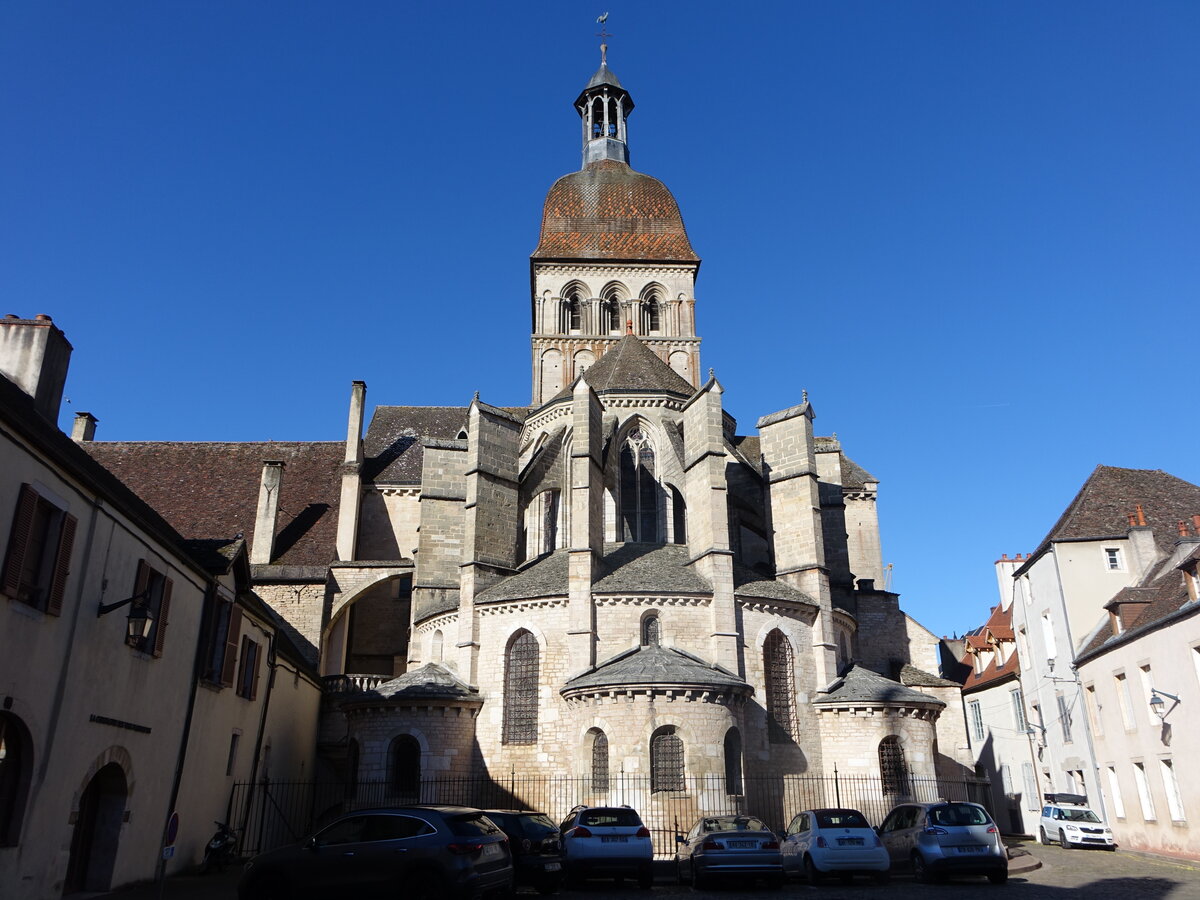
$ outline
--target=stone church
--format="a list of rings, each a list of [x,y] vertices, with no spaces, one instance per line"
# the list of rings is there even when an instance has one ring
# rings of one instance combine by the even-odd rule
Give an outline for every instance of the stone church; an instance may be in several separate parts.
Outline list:
[[[849,772],[894,780],[905,775],[959,777],[970,768],[957,684],[937,678],[937,639],[900,610],[897,595],[885,590],[877,510],[878,482],[831,437],[814,432],[815,409],[806,396],[744,428],[724,409],[725,386],[701,362],[695,287],[699,263],[674,196],[661,181],[631,168],[626,126],[634,99],[604,61],[574,102],[581,129],[582,167],[550,186],[531,262],[531,403],[496,407],[476,397],[463,407],[378,406],[366,425],[366,385],[353,383],[346,442],[177,443],[80,441],[88,451],[156,508],[184,537],[247,537],[254,589],[325,676],[320,747],[330,774],[414,786],[420,778],[536,772],[584,777],[601,786],[616,772],[648,778],[653,790],[679,790],[691,776],[722,777],[733,793],[745,774],[776,776]]]

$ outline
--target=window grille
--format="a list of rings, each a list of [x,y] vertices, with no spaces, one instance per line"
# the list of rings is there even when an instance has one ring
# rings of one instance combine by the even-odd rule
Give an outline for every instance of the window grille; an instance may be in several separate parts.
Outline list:
[[[680,791],[685,789],[684,767],[684,751],[683,742],[676,734],[673,726],[666,726],[656,731],[652,737],[650,749],[651,761],[651,792],[672,791]]]
[[[592,743],[592,759],[591,763],[592,779],[592,791],[598,793],[603,793],[609,791],[609,750],[607,737],[603,731],[596,731]]]
[[[539,669],[539,651],[536,639],[529,631],[521,631],[511,640],[506,657],[504,692],[503,744],[530,744],[537,741],[537,693]]]
[[[655,613],[646,617],[642,626],[642,645],[658,645],[660,642],[660,625],[659,618]]]
[[[881,741],[879,748],[879,761],[883,790],[885,794],[907,794],[909,775],[899,738],[895,736],[889,736]]]
[[[389,778],[391,793],[414,798],[419,794],[421,753],[419,743],[411,735],[400,735],[393,740],[390,747]]]
[[[794,740],[794,686],[792,648],[784,635],[777,628],[769,634],[764,645],[764,662],[766,697],[768,720],[768,735],[770,743],[787,743]]]

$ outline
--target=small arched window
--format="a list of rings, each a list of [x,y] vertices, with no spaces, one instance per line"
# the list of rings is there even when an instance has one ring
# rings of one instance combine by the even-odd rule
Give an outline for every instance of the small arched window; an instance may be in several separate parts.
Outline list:
[[[619,334],[622,332],[621,311],[621,302],[615,297],[607,300],[604,305],[604,313],[606,324],[606,329],[609,334]]]
[[[582,329],[582,304],[578,298],[572,298],[569,303],[569,329],[571,333],[579,333]]]
[[[768,738],[771,743],[788,743],[794,741],[795,698],[792,648],[786,637],[777,629],[773,629],[767,637],[763,648],[766,702],[768,721]]]
[[[732,727],[726,733],[724,740],[724,757],[726,788],[726,794],[739,795],[743,793],[742,778],[742,740],[739,729]]]
[[[389,793],[414,800],[419,799],[421,770],[421,752],[419,742],[410,735],[400,735],[393,739],[389,748],[388,759],[388,777]]]
[[[641,644],[644,646],[659,645],[661,640],[660,633],[660,621],[657,613],[651,613],[644,618],[642,624],[642,629]]]
[[[503,744],[531,744],[537,741],[537,694],[539,675],[539,649],[537,641],[533,634],[526,630],[520,630],[510,639],[506,653],[504,679]]]
[[[0,712],[0,846],[17,846],[19,839],[32,771],[32,748],[29,732],[22,721],[10,713]]]
[[[909,794],[909,775],[899,737],[894,735],[882,739],[878,751],[881,779],[884,794],[905,795]]]
[[[677,734],[674,726],[662,726],[653,733],[650,744],[651,780],[651,792],[672,791],[681,791],[685,789],[684,748],[682,740]]]
[[[607,737],[601,729],[592,729],[591,762],[592,792],[597,793],[603,793],[609,790],[609,746]]]
[[[659,334],[662,329],[662,304],[657,293],[651,293],[643,300],[642,305],[644,332],[648,334]]]
[[[439,629],[432,634],[431,641],[430,657],[431,661],[440,662],[443,660],[443,650],[444,636],[442,631]]]
[[[654,449],[642,431],[636,429],[629,434],[620,456],[620,486],[621,516],[625,540],[636,542],[654,542],[658,540],[658,500],[659,488],[655,475],[655,458]]]

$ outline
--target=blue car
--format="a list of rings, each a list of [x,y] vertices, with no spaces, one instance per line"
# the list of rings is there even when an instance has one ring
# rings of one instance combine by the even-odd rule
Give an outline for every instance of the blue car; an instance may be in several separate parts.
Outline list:
[[[784,879],[779,839],[763,821],[753,816],[731,815],[701,817],[686,836],[677,836],[676,867],[678,881],[702,889],[721,876],[736,876],[743,879],[761,878],[772,888],[782,887]]]

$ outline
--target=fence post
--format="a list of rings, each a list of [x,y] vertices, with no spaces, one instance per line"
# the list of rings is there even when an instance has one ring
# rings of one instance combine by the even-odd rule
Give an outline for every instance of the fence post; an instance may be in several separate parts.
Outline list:
[[[833,769],[833,773],[835,792],[835,805],[840,808],[842,805],[840,795],[840,781],[837,766],[835,761]]]

